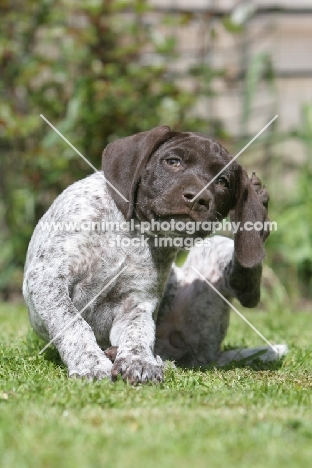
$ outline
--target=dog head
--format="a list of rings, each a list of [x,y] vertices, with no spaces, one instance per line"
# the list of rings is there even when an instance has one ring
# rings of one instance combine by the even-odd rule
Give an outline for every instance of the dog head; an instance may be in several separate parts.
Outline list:
[[[117,206],[127,219],[134,217],[141,221],[166,220],[195,221],[199,226],[201,222],[221,221],[231,211],[231,219],[242,226],[246,223],[264,222],[266,218],[266,211],[251,184],[247,174],[236,161],[231,162],[232,156],[216,140],[195,132],[176,132],[165,126],[160,126],[148,131],[114,141],[107,146],[103,154],[103,169],[105,177],[109,183],[108,187]],[[264,257],[263,242],[267,234],[263,231],[240,229],[234,237],[236,257],[241,265],[251,267],[261,262]],[[195,235],[208,235],[199,228]],[[123,199],[118,192],[122,193]]]

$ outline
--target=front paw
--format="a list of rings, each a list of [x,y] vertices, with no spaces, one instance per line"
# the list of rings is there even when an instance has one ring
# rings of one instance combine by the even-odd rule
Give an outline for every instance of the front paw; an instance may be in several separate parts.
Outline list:
[[[118,373],[122,375],[123,380],[133,385],[150,381],[154,383],[158,383],[163,381],[163,362],[158,355],[155,359],[153,356],[149,357],[130,355],[132,354],[127,355],[117,354],[112,370],[112,374],[113,380],[116,380]]]
[[[68,374],[69,378],[84,378],[90,380],[90,381],[95,380],[101,380],[106,378],[112,381],[112,363],[108,360],[110,359],[106,359],[92,364],[87,361],[82,361],[77,365],[68,367]]]

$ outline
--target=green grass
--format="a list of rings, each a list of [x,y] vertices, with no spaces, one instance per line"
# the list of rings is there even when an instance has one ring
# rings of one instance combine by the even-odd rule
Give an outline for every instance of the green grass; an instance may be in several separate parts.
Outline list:
[[[29,328],[25,306],[2,304],[0,311],[0,466],[7,468],[136,467],[186,468],[193,467],[309,467],[312,459],[312,367],[311,314],[270,313],[243,311],[247,318],[272,342],[289,344],[290,352],[280,365],[211,369],[204,371],[167,370],[165,383],[157,387],[151,385],[132,387],[119,381],[115,384],[67,379],[66,372],[54,350],[50,349],[43,355],[37,355],[43,344]],[[226,344],[253,346],[262,345],[259,337],[238,317],[234,314]]]

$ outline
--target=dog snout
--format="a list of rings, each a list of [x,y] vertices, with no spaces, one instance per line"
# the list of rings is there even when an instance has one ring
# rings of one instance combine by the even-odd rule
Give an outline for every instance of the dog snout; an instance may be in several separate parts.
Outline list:
[[[184,202],[191,210],[197,210],[200,208],[204,207],[209,210],[210,200],[211,202],[211,197],[209,193],[206,189],[201,193],[198,195],[200,191],[200,189],[196,189],[192,187],[188,187],[190,188],[185,189],[182,194]]]

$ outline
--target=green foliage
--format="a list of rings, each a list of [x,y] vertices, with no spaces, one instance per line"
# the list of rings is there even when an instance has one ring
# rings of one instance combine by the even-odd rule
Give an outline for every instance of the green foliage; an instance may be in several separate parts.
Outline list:
[[[284,307],[288,308],[291,304],[284,293],[288,291],[290,299],[294,299],[294,306],[299,297],[312,298],[312,187],[311,183],[312,173],[311,157],[312,153],[312,104],[305,104],[302,109],[302,121],[299,128],[286,134],[280,134],[278,128],[278,120],[266,130],[264,137],[263,150],[259,164],[260,173],[268,187],[269,192],[274,194],[269,205],[269,218],[277,223],[277,231],[273,232],[266,243],[267,262],[275,273],[276,279],[280,278],[280,286],[270,287],[269,282],[265,281],[264,296],[270,296],[272,291],[279,292],[274,300],[278,307],[282,305],[280,299],[284,296]],[[272,116],[277,108],[277,98],[275,76],[270,54],[259,53],[252,56],[248,65],[244,82],[242,122],[242,133],[248,134],[248,125],[252,115],[256,95],[264,84],[272,99]],[[303,149],[306,153],[303,163],[298,163],[295,155],[291,162],[292,173],[291,178],[291,193],[287,184],[282,184],[277,188],[276,180],[282,179],[287,173],[287,169],[283,165],[283,155],[279,155],[273,144],[282,140],[287,140],[295,137],[301,143]],[[242,141],[241,146],[245,145]]]
[[[151,10],[146,0],[90,0],[73,2],[69,0],[46,0],[39,2],[28,0],[13,3],[0,2],[2,22],[0,34],[0,64],[1,68],[0,129],[1,158],[0,162],[1,226],[0,241],[5,244],[0,253],[0,290],[5,290],[10,283],[20,288],[22,267],[33,227],[55,198],[68,184],[90,173],[90,168],[38,115],[43,114],[96,167],[100,167],[101,153],[106,144],[113,139],[149,129],[160,124],[168,124],[175,129],[206,130],[209,124],[197,118],[192,110],[199,95],[191,90],[187,92],[173,80],[169,65],[176,58],[175,39],[171,34],[163,34],[148,25],[146,19]],[[210,73],[200,93],[210,93],[209,84],[213,77]],[[188,20],[182,14],[178,21],[184,22]]]
[[[292,196],[282,201],[279,211],[275,217],[277,223],[278,229],[271,237],[268,241],[272,263],[282,273],[280,267],[286,265],[291,266],[291,277],[286,279],[288,288],[291,290],[290,284],[295,281],[295,286],[299,282],[301,289],[300,293],[306,297],[311,297],[312,293],[312,186],[311,182],[312,178],[312,105],[304,105],[302,113],[302,124],[299,130],[293,133],[305,145],[306,151],[306,158],[297,171],[297,178],[295,182],[296,190],[292,191]]]
[[[213,81],[226,77],[226,71],[212,66],[204,61],[189,68],[188,89],[182,86],[172,73],[172,65],[178,57],[173,27],[183,27],[195,19],[194,13],[185,13],[163,16],[161,25],[154,26],[149,23],[152,11],[148,0],[41,0],[18,0],[11,4],[0,1],[1,26],[0,33],[0,241],[0,292],[7,298],[12,290],[20,290],[27,246],[34,226],[59,193],[72,182],[91,173],[90,167],[39,117],[42,113],[95,167],[100,168],[101,153],[106,144],[114,139],[149,129],[160,124],[166,124],[175,129],[202,131],[218,137],[230,148],[232,140],[218,119],[208,121],[197,117],[196,107],[202,96],[214,96]],[[290,198],[287,193],[278,207],[273,197],[270,209],[278,223],[278,232],[273,234],[267,243],[268,259],[271,266],[285,284],[295,282],[295,290],[301,283],[301,293],[308,297],[312,293],[311,274],[311,192],[312,106],[306,105],[303,109],[303,121],[300,129],[289,136],[298,138],[307,147],[307,160],[299,170],[295,189]],[[272,64],[269,56],[261,53],[253,56],[247,68],[242,103],[242,130],[246,135],[257,90],[265,82],[275,101],[276,93]],[[254,8],[244,3],[236,8],[222,24],[230,33],[239,34],[246,29],[246,23]],[[264,156],[263,166],[270,192],[276,179],[268,180],[277,159]],[[271,142],[278,138],[277,127],[273,126],[267,130]]]
[[[272,95],[275,91],[275,87],[274,74],[271,59],[269,55],[264,53],[259,53],[254,55],[251,59],[247,70],[245,82],[245,88],[243,98],[243,125],[247,126],[248,122],[250,119],[253,102],[254,98],[260,82],[264,79],[268,85]]]

